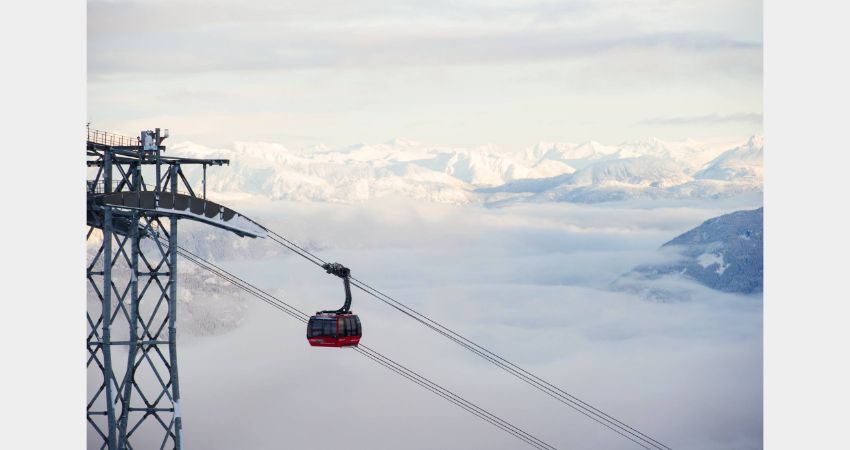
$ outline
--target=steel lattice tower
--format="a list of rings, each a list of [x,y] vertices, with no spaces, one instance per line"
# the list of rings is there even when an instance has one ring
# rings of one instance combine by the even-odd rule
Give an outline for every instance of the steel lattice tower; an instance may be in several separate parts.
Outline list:
[[[87,238],[89,242],[87,320],[88,447],[93,448],[120,449],[145,448],[179,449],[183,447],[177,355],[177,241],[178,219],[187,218],[230,230],[241,236],[264,237],[264,229],[230,209],[206,199],[206,167],[229,164],[229,160],[164,157],[161,130],[143,132],[138,139],[88,129],[87,146],[87,165],[95,176],[87,182]],[[203,171],[201,196],[196,195],[182,168],[188,165],[200,165]],[[154,181],[146,184],[145,177]]]

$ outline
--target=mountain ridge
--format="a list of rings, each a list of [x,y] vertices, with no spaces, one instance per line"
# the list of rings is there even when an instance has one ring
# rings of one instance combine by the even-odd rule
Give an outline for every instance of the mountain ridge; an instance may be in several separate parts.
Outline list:
[[[174,145],[168,150],[184,156],[231,159],[230,169],[224,173],[211,174],[207,188],[212,192],[240,192],[276,200],[340,202],[356,202],[389,196],[399,196],[444,203],[486,203],[493,198],[521,201],[561,201],[590,203],[628,198],[647,198],[720,197],[761,190],[763,139],[754,135],[742,144],[728,148],[711,146],[694,141],[668,142],[653,138],[632,141],[612,146],[593,141],[580,144],[541,142],[520,151],[503,152],[490,145],[471,147],[431,146],[398,138],[381,144],[360,144],[332,150],[321,146],[295,150],[274,143],[236,142],[231,149],[215,149],[188,142]],[[201,173],[189,170],[186,175],[196,181]]]

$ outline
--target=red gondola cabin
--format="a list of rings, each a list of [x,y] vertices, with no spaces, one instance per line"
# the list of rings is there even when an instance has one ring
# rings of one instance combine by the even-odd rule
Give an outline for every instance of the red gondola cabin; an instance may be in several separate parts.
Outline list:
[[[309,319],[307,329],[307,337],[311,346],[328,347],[339,347],[354,346],[358,345],[362,335],[361,323],[358,316],[349,312],[344,313],[332,312],[320,312]]]

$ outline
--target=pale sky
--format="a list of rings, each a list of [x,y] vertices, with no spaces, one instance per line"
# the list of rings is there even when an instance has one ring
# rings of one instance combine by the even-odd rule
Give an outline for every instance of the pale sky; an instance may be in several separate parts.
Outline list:
[[[211,146],[226,146],[235,141],[269,141],[295,148],[320,144],[333,147],[403,138],[435,145],[471,146],[493,144],[506,150],[519,150],[540,141],[584,142],[591,139],[611,144],[639,138],[727,140],[762,132],[762,1],[738,0],[529,2],[525,1],[276,1],[272,0],[230,1],[92,1],[88,2],[88,117],[93,127],[131,134],[154,127],[169,128],[174,142],[189,140]]]

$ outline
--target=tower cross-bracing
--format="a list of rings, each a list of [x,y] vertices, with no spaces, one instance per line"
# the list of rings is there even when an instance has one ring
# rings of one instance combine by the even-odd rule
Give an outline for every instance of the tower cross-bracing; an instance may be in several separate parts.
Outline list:
[[[243,237],[265,237],[265,228],[226,207],[206,199],[206,168],[230,164],[228,160],[182,158],[163,155],[167,130],[144,131],[134,138],[89,129],[86,143],[88,172],[87,189],[88,292],[87,301],[87,390],[88,448],[111,449],[143,448],[181,449],[183,445],[177,351],[177,234],[179,219],[190,219],[229,230]],[[192,165],[201,166],[200,193],[194,189],[183,169]]]

